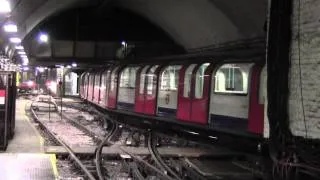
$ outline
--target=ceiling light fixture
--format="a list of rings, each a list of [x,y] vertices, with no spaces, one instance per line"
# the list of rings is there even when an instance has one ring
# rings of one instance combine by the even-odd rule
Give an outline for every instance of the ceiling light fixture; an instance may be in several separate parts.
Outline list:
[[[19,51],[18,54],[22,55],[26,55],[26,52],[22,51]]]
[[[3,27],[5,32],[11,33],[18,32],[17,25],[13,24],[5,24]]]
[[[11,43],[21,43],[21,39],[16,37],[11,38],[9,39]]]
[[[41,33],[38,38],[39,42],[43,43],[47,43],[49,39],[48,35],[44,33]]]
[[[0,13],[7,13],[11,12],[11,9],[10,4],[8,0],[0,0]]]
[[[20,46],[16,46],[15,49],[19,50],[23,50],[25,48],[23,46],[19,45]]]

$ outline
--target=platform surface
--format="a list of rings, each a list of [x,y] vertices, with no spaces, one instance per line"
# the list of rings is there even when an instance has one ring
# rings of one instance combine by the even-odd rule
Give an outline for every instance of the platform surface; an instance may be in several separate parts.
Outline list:
[[[55,180],[57,176],[57,172],[55,162],[55,155],[45,154],[39,154],[31,153],[27,154],[19,153],[18,154],[2,153],[0,156],[0,180]]]
[[[8,147],[6,151],[6,153],[38,153],[43,152],[43,140],[39,133],[34,126],[28,119],[28,118],[25,113],[25,108],[30,105],[30,101],[27,100],[17,99],[16,104],[16,121],[15,134],[12,140],[9,141]]]

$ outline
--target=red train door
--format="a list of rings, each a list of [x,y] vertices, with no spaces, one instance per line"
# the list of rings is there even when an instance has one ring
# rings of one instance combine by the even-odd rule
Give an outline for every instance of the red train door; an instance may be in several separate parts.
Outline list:
[[[209,92],[211,76],[211,72],[214,67],[209,63],[205,63],[200,65],[192,64],[185,69],[180,70],[179,89],[179,98],[178,107],[177,118],[183,121],[191,122],[201,124],[208,124],[208,114]]]
[[[253,68],[251,77],[250,102],[249,108],[248,125],[248,131],[254,133],[259,134],[263,134],[264,122],[264,102],[261,97],[263,96],[263,90],[262,92],[263,87],[263,83],[264,83],[261,77],[262,66],[260,65],[255,65]]]
[[[197,66],[197,64],[192,64],[188,66],[184,66],[180,71],[179,76],[179,80],[178,99],[177,115],[177,119],[178,119],[186,121],[190,121],[191,113],[191,105],[192,99],[191,95],[193,94],[192,90],[194,90],[191,88],[194,80],[193,76]]]
[[[135,112],[139,113],[143,113],[144,112],[145,96],[145,85],[147,74],[148,69],[149,71],[150,66],[148,65],[142,68],[137,72],[136,85],[135,100],[135,108],[134,106]]]
[[[103,107],[107,107],[108,103],[108,95],[110,83],[110,81],[111,67],[107,68],[105,72],[103,74],[102,84],[101,91],[102,91],[101,94],[101,106]]]
[[[117,67],[112,71],[110,79],[110,83],[108,95],[108,103],[107,107],[113,109],[115,109],[116,108],[117,98],[118,79],[118,76],[120,68],[119,66]]]
[[[158,75],[160,70],[160,66],[158,65],[154,65],[148,70],[146,82],[145,91],[145,97],[144,112],[145,114],[154,115],[155,115],[156,111],[156,107],[157,101],[156,102],[157,89]]]
[[[194,83],[192,88],[194,88],[194,93],[192,97],[191,112],[190,122],[191,121],[200,124],[208,124],[208,120],[209,96],[210,83],[212,70],[213,70],[214,66],[209,63],[204,63],[196,70],[194,78],[195,78]]]

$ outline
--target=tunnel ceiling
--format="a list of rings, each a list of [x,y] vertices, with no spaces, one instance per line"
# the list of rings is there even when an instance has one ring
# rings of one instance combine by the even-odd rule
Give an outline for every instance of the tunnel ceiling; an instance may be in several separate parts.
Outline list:
[[[10,19],[18,23],[21,37],[26,37],[31,32],[33,33],[43,29],[49,31],[56,38],[62,39],[97,40],[115,41],[122,39],[130,39],[147,41],[158,40],[166,42],[175,43],[182,46],[187,51],[204,47],[208,47],[231,42],[259,38],[263,39],[265,35],[264,28],[266,18],[267,4],[267,0],[196,0],[185,0],[183,1],[171,0],[65,0],[15,0],[12,15]],[[78,34],[76,30],[77,15],[79,19]],[[65,13],[65,18],[59,19],[59,13]],[[100,28],[94,30],[91,26],[96,26]]]
[[[43,22],[33,31],[35,36],[39,32],[47,32],[51,38],[59,40],[98,41],[114,41],[118,42],[125,41],[132,41],[155,42],[162,41],[160,42],[174,43],[171,37],[164,31],[141,16],[137,14],[127,10],[116,7],[110,8],[103,14],[97,13],[96,8],[89,8],[73,9],[69,11],[66,11]]]

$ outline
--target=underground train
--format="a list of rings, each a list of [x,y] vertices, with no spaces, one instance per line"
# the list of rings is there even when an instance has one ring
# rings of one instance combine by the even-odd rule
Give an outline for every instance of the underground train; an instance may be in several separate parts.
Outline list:
[[[264,105],[265,99],[263,91],[266,89],[266,70],[263,62],[259,61],[229,61],[209,62],[181,63],[169,63],[165,65],[158,64],[120,65],[112,65],[100,70],[94,70],[86,72],[81,75],[80,86],[80,94],[81,98],[86,100],[110,111],[127,111],[152,117],[161,117],[171,121],[180,122],[185,124],[201,126],[211,129],[236,133],[246,133],[256,136],[263,136],[264,126]]]

